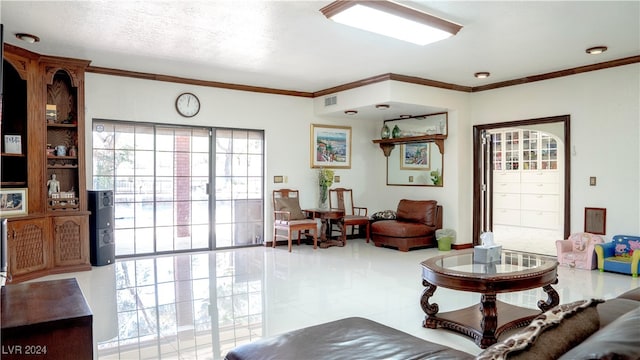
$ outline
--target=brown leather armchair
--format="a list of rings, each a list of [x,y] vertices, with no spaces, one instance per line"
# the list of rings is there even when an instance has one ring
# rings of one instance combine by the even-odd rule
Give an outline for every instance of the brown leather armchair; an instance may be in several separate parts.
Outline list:
[[[377,247],[384,246],[396,247],[400,251],[407,251],[412,248],[421,247],[437,246],[437,242],[435,236],[435,231],[442,228],[442,206],[437,204],[436,200],[413,200],[401,199],[398,205],[396,219],[392,220],[382,220],[371,223],[371,229],[372,240]]]

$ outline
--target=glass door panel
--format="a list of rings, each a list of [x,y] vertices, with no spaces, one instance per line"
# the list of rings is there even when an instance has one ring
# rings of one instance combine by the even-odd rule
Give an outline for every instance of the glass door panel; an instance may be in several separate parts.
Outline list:
[[[164,242],[165,251],[174,251],[200,249],[210,249],[208,231],[202,239],[202,227],[208,226],[208,216],[201,216],[209,213],[206,185],[208,181],[209,157],[209,147],[202,146],[204,142],[209,143],[209,129],[165,127],[157,126],[156,131],[157,137],[163,144],[158,146],[156,152],[158,160],[155,174],[160,174],[156,179],[156,202],[158,206],[156,214],[156,232],[173,234],[173,241],[171,247],[168,241]]]
[[[263,177],[264,140],[263,132],[259,131],[228,129],[219,129],[215,131],[216,147],[216,162],[214,180],[216,185],[215,198],[215,243],[217,248],[261,244],[263,240],[264,223],[263,218]]]
[[[538,162],[538,132],[536,131],[523,130],[522,132],[523,144],[522,148],[523,152],[522,167],[523,170],[536,170]]]
[[[491,134],[493,145],[493,162],[494,170],[503,170],[503,148],[502,133]]]
[[[133,123],[104,120],[93,120],[93,139],[94,189],[114,189],[115,212],[116,257],[262,244],[264,227],[263,218],[264,132],[257,130],[194,128],[155,124]]]
[[[541,168],[554,170],[558,169],[558,159],[557,155],[558,147],[557,140],[551,136],[546,134],[541,134]]]
[[[510,131],[504,133],[505,139],[504,147],[505,159],[505,170],[519,170],[519,156],[520,152],[519,143],[519,131]]]

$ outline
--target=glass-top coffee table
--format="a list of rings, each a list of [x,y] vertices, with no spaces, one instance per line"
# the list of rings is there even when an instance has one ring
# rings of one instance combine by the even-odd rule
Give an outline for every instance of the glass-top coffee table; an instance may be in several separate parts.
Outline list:
[[[426,315],[422,326],[429,328],[441,327],[453,330],[472,337],[478,346],[485,348],[496,342],[499,335],[507,330],[528,325],[532,319],[541,313],[559,304],[559,295],[550,285],[557,283],[557,270],[558,262],[552,257],[521,252],[502,250],[500,263],[487,264],[473,263],[473,249],[467,249],[448,255],[433,257],[422,262],[422,283],[425,288],[421,297],[420,304]],[[428,303],[438,286],[450,289],[481,293],[481,304],[454,311],[439,313],[438,303]],[[543,287],[548,297],[546,301],[541,300],[536,304],[540,310],[526,308],[509,304],[496,299],[496,294],[533,289]]]

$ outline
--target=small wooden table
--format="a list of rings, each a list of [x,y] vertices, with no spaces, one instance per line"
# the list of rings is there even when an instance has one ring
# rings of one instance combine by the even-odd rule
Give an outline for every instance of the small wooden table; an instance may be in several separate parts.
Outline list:
[[[422,326],[429,328],[443,327],[456,331],[473,338],[479,347],[485,348],[497,342],[498,336],[506,330],[528,325],[541,311],[513,305],[496,300],[496,294],[526,290],[542,287],[549,298],[545,301],[539,300],[537,304],[540,310],[545,311],[559,304],[559,296],[550,284],[557,284],[557,261],[552,257],[513,251],[502,251],[500,263],[487,264],[473,263],[473,248],[452,254],[434,257],[422,262],[422,284],[426,287],[421,296],[420,304],[426,315]],[[457,290],[481,293],[481,303],[467,308],[438,314],[439,308],[437,303],[430,304],[429,300],[439,286]]]
[[[345,246],[346,242],[346,233],[344,230],[344,217],[345,213],[344,210],[338,209],[330,209],[312,208],[310,209],[303,210],[311,214],[313,218],[319,218],[321,221],[321,227],[319,240],[320,240],[320,248],[327,248],[333,246]],[[340,240],[334,240],[331,235],[331,221],[335,221],[337,222],[341,232]]]
[[[9,285],[1,288],[2,359],[93,359],[93,348],[92,327],[93,315],[75,279],[57,280]]]

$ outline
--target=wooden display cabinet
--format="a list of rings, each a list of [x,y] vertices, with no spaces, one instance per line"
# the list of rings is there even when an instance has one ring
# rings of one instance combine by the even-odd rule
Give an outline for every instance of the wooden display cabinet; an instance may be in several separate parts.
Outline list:
[[[91,269],[89,258],[89,234],[84,155],[84,72],[90,61],[40,55],[5,43],[4,48],[4,87],[5,91],[2,112],[2,134],[20,135],[22,140],[22,154],[6,154],[3,143],[1,188],[28,188],[28,214],[8,217],[9,228],[8,241],[10,282],[18,282],[54,273]],[[51,194],[47,183],[54,173],[58,185]],[[52,152],[52,147],[58,147],[61,152]]]
[[[68,266],[85,265],[89,256],[89,242],[82,238],[83,234],[88,234],[88,223],[85,216],[61,216],[52,218],[52,222],[54,238],[54,247],[53,251],[54,257],[54,267]]]
[[[5,58],[9,59],[19,66],[15,67],[5,59],[3,63],[4,70],[3,75],[3,85],[5,90],[3,96],[2,121],[1,154],[0,187],[5,188],[27,187],[27,166],[28,162],[27,153],[28,136],[27,129],[27,96],[26,67],[27,59],[16,54],[6,53]],[[19,154],[14,152],[8,154],[5,144],[4,135],[18,135],[21,139],[21,150]]]
[[[49,242],[46,235],[50,233],[47,219],[43,217],[21,220],[12,220],[8,222],[8,230],[7,237],[9,258],[8,256],[9,273],[11,277],[18,279],[22,276],[27,276],[32,273],[44,271],[49,267],[50,261],[50,253]],[[9,281],[13,281],[10,277]]]
[[[81,99],[78,92],[78,86],[82,81],[76,77],[76,73],[60,67],[59,62],[53,62],[44,64],[46,87],[46,100],[47,112],[51,111],[55,114],[52,116],[46,115],[45,120],[47,125],[46,129],[47,139],[47,182],[55,175],[59,184],[57,192],[52,193],[48,190],[47,211],[61,211],[79,209],[80,205],[79,196],[82,191],[79,180],[79,168],[78,143],[84,134],[80,135],[78,119],[78,103]],[[53,154],[49,149],[54,148]],[[56,108],[53,111],[49,107]]]
[[[558,230],[562,223],[562,216],[563,200],[560,195],[561,191],[561,178],[558,169],[558,141],[549,134],[536,130],[517,129],[492,133],[494,153],[493,188],[493,225],[499,225],[518,226],[551,230]]]

